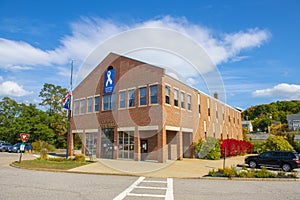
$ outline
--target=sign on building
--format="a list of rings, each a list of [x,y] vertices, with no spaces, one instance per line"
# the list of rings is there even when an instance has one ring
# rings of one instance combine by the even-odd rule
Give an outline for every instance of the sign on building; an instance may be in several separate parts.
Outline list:
[[[104,94],[112,93],[114,90],[114,77],[115,71],[114,69],[110,69],[105,72],[104,85]]]

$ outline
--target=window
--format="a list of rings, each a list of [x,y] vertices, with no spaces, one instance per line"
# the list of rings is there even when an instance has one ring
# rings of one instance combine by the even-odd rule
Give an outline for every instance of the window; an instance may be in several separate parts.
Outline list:
[[[135,89],[132,89],[128,91],[128,103],[129,107],[134,107],[135,105]]]
[[[121,91],[119,94],[119,108],[125,108],[126,104],[126,92],[125,91]]]
[[[169,86],[165,86],[165,103],[170,104],[170,87]]]
[[[93,101],[92,97],[89,97],[87,100],[87,112],[90,113],[92,112],[92,101]]]
[[[146,99],[146,87],[141,87],[143,88],[139,88],[139,98],[140,100],[139,105],[142,106],[147,104]]]
[[[74,110],[74,114],[79,114],[79,102],[80,101],[76,100],[74,102],[74,108],[75,106]]]
[[[158,103],[157,98],[157,85],[153,85],[151,86],[150,87],[150,104],[157,104]]]
[[[210,108],[208,108],[208,116],[210,116]]]
[[[100,98],[101,97],[98,96],[94,97],[94,112],[98,112],[99,110],[99,102]]]
[[[102,109],[103,111],[112,110],[115,108],[115,95],[113,94],[109,95],[107,95],[103,96],[103,109]]]
[[[80,112],[81,114],[85,113],[85,99],[81,99],[80,102]]]
[[[181,103],[181,108],[185,108],[185,93],[183,92],[182,91],[180,95]]]
[[[187,96],[188,110],[191,110],[191,95],[189,95]]]
[[[174,89],[174,106],[177,106],[178,108],[178,90],[176,89]]]

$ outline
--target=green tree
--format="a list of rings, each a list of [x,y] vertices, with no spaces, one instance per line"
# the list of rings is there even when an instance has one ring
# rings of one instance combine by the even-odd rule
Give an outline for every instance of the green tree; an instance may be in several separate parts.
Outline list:
[[[279,150],[286,151],[295,151],[294,149],[284,137],[280,136],[270,136],[266,141],[262,143],[261,147],[261,151]]]
[[[15,136],[14,135],[14,128],[17,117],[20,115],[21,109],[17,102],[12,99],[9,98],[9,97],[5,97],[1,100],[0,105],[0,140],[9,141],[7,142],[12,142]]]
[[[45,83],[42,89],[39,94],[39,98],[40,96],[42,100],[40,104],[40,105],[45,107],[46,108],[48,113],[51,115],[55,113],[63,114],[64,113],[63,106],[63,99],[65,95],[66,95],[68,91],[67,89],[60,86],[57,86],[53,84]]]
[[[67,111],[63,109],[63,99],[66,94],[67,94],[68,90],[65,88],[51,84],[45,83],[39,95],[39,98],[40,96],[42,100],[40,104],[40,105],[45,107],[47,112],[49,116],[48,126],[52,129],[55,135],[54,138],[55,143],[50,143],[53,144],[58,148],[62,148],[65,147],[66,143],[67,131],[67,123],[68,125],[67,116]]]

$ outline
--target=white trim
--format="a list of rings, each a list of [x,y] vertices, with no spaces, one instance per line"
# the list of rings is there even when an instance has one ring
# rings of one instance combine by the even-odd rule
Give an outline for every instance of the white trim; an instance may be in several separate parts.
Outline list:
[[[191,132],[192,134],[193,130],[194,129],[189,128],[182,128],[182,132]]]
[[[171,131],[180,131],[180,127],[170,126],[165,126],[165,129]]]
[[[156,125],[152,126],[138,126],[138,130],[141,131],[156,130],[158,130],[158,126]]]
[[[98,129],[87,129],[86,128],[85,133],[91,133],[98,132]]]
[[[83,133],[83,130],[81,129],[75,129],[77,130],[72,130],[72,133]]]
[[[117,128],[117,131],[134,131],[135,129],[135,127],[121,127]]]

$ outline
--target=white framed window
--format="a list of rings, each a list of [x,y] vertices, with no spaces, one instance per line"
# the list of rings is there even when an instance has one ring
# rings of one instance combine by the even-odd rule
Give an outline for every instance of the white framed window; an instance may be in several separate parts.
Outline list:
[[[94,112],[98,112],[99,110],[100,96],[95,96],[94,99]]]
[[[174,106],[178,107],[178,89],[174,89]]]
[[[93,104],[92,106],[93,100],[93,98],[92,97],[88,97],[87,100],[87,112],[90,113],[92,112]]]
[[[147,89],[146,87],[142,87],[140,88],[139,89],[139,106],[143,106],[147,105]]]
[[[74,103],[74,112],[75,116],[77,114],[79,114],[79,100],[75,100]]]
[[[151,85],[150,88],[150,104],[157,104],[158,103],[157,94],[157,89],[158,89],[157,85]]]
[[[181,91],[180,96],[181,104],[181,108],[183,108],[184,110],[185,106],[185,93]]]
[[[119,108],[125,108],[126,106],[126,91],[120,91],[119,94]]]
[[[102,110],[104,111],[113,110],[115,107],[115,94],[109,94],[111,95],[107,95],[103,96]]]
[[[131,107],[135,107],[135,89],[132,89],[128,90],[128,106]]]
[[[187,95],[187,104],[188,108],[187,106],[188,110],[192,110],[191,103],[191,95]]]
[[[81,99],[80,102],[80,114],[84,114],[85,112],[85,107],[86,109],[85,105],[86,107],[85,103],[85,99]]]
[[[170,104],[170,86],[166,85],[165,88],[165,102],[166,104]]]

